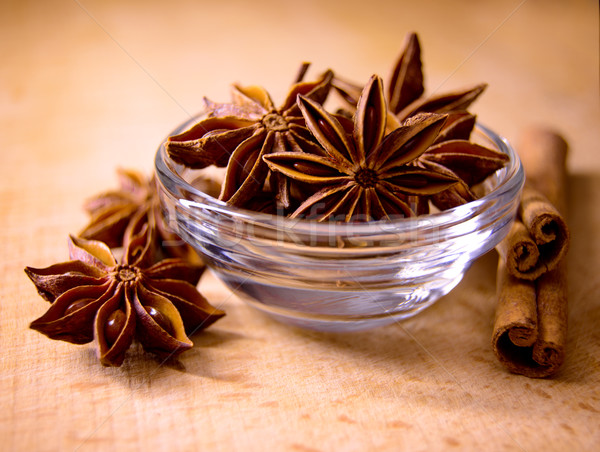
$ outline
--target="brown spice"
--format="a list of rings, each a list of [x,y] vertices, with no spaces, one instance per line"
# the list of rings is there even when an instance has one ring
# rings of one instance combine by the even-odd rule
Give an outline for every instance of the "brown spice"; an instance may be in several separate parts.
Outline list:
[[[556,268],[566,254],[569,246],[569,230],[563,217],[554,205],[529,183],[524,188],[521,198],[518,216],[508,236],[497,248],[500,254],[506,262],[507,270],[516,277],[533,281],[543,274]]]
[[[566,213],[566,161],[568,146],[563,138],[552,131],[534,128],[523,134],[519,149],[519,154],[525,170],[527,183],[523,192],[519,214],[519,221],[513,226],[513,230],[497,249],[507,262],[507,270],[517,277],[534,280],[546,272],[554,269],[566,254],[569,244],[569,233],[564,217]]]
[[[166,151],[173,160],[192,168],[203,168],[214,165],[227,168],[219,199],[235,206],[244,206],[257,193],[262,192],[268,179],[279,203],[285,207],[289,206],[289,181],[271,173],[261,157],[275,152],[306,151],[316,145],[305,126],[296,101],[297,95],[304,95],[319,102],[325,101],[329,92],[332,72],[328,71],[314,83],[301,81],[307,68],[305,63],[301,68],[296,82],[291,87],[283,104],[277,108],[268,93],[263,87],[232,85],[232,103],[216,103],[206,99],[207,116],[183,133],[169,137],[165,145]]]
[[[438,142],[426,150],[416,161],[419,166],[447,174],[458,179],[460,182],[441,192],[431,196],[432,203],[442,211],[478,199],[472,190],[473,186],[480,183],[496,171],[504,166],[508,160],[508,156],[501,152],[471,142],[466,139],[451,139]],[[408,122],[413,120],[424,113],[412,117]]]
[[[358,101],[353,134],[348,135],[338,120],[317,103],[301,96],[298,100],[307,126],[323,148],[319,154],[285,152],[272,154],[264,157],[271,170],[318,188],[306,198],[291,216],[314,218],[318,220],[366,221],[416,215],[409,204],[408,196],[426,197],[447,189],[457,182],[457,177],[410,164],[433,143],[446,119],[445,115],[429,114],[423,115],[408,125],[400,127],[386,135],[387,107],[381,78],[374,75],[366,85]]]
[[[79,344],[95,341],[99,359],[104,366],[120,366],[125,358],[125,354],[134,339],[138,340],[146,350],[165,358],[174,356],[194,346],[187,335],[207,327],[223,316],[224,312],[213,307],[195,288],[204,269],[179,258],[172,258],[153,263],[151,239],[147,226],[140,234],[131,238],[120,263],[115,258],[108,246],[103,242],[72,237],[70,241],[70,261],[39,269],[28,267],[24,270],[35,285],[40,295],[52,304],[46,313],[31,323],[30,327],[51,338]]]
[[[387,87],[387,97],[389,108],[392,114],[388,118],[388,126],[396,127],[404,121],[414,115],[425,112],[430,113],[447,114],[466,111],[475,100],[487,89],[487,83],[481,83],[462,89],[449,92],[435,93],[425,96],[425,90],[421,54],[421,48],[417,33],[408,33],[405,39],[404,45],[394,65]],[[332,86],[350,106],[356,107],[361,91],[361,86],[335,75]]]
[[[152,243],[160,257],[176,257],[183,258],[201,267],[205,266],[195,251],[177,235],[169,229],[161,212],[160,204],[155,177],[147,177],[142,173],[135,170],[118,168],[117,173],[120,188],[100,193],[91,198],[83,205],[90,217],[89,222],[79,234],[81,238],[103,242],[110,248],[126,247],[132,236],[138,233],[144,226],[149,229],[150,236],[154,239]],[[205,179],[196,184],[206,192],[210,193],[211,187]]]
[[[500,255],[498,267],[497,286],[498,301],[492,339],[493,349],[499,361],[512,372],[535,378],[546,377],[555,374],[564,361],[567,330],[567,271],[565,257],[569,239],[568,230],[563,216],[566,206],[566,165],[567,145],[563,138],[551,131],[535,128],[525,131],[518,150],[528,178],[528,185],[522,195],[519,217],[507,237],[497,249]],[[518,265],[531,264],[535,271],[522,271]],[[548,248],[553,251],[553,261],[548,259]],[[546,244],[540,244],[540,236],[546,236]]]

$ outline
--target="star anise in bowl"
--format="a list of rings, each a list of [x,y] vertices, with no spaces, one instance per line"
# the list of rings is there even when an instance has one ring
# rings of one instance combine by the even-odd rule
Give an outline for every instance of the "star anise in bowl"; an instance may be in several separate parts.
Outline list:
[[[374,75],[364,89],[358,103],[352,134],[348,135],[339,121],[319,104],[299,95],[298,102],[308,127],[322,147],[318,154],[305,152],[274,153],[263,157],[270,168],[300,182],[317,185],[318,190],[308,196],[292,214],[292,218],[298,217],[315,218],[321,221],[331,218],[341,218],[345,221],[389,219],[400,216],[415,216],[410,204],[410,196],[431,196],[449,188],[458,182],[458,178],[452,174],[439,172],[412,164],[435,140],[446,118],[442,115],[433,114],[421,117],[409,126],[401,126],[386,135],[386,128],[388,112],[381,79]],[[322,210],[318,214],[314,208]]]
[[[168,137],[164,147],[172,160],[192,170],[212,165],[227,167],[219,199],[230,205],[256,211],[282,214],[294,218],[310,218],[322,221],[368,221],[428,214],[433,211],[446,210],[478,199],[478,186],[507,163],[507,154],[469,140],[477,118],[467,110],[488,85],[481,83],[467,89],[424,96],[425,91],[420,44],[416,33],[410,33],[393,69],[387,90],[380,76],[374,75],[364,87],[349,81],[329,70],[313,83],[299,82],[292,86],[282,106],[277,108],[264,88],[233,86],[233,102],[221,104],[208,101],[203,117],[191,127]],[[325,105],[330,86],[340,94],[348,107],[331,113]]]
[[[280,153],[265,158],[276,171],[314,180],[292,190],[301,194],[313,193],[302,201],[312,203],[311,195],[323,200],[322,208],[310,206],[291,217],[235,207],[208,195],[192,184],[194,173],[170,159],[163,146],[159,147],[155,160],[157,177],[170,224],[203,256],[215,275],[252,306],[283,322],[304,328],[333,331],[349,331],[385,325],[416,314],[450,291],[475,259],[495,247],[507,233],[516,212],[524,175],[517,156],[505,141],[488,129],[478,125],[474,134],[488,146],[507,156],[506,164],[485,180],[482,194],[478,199],[446,210],[417,215],[419,208],[413,209],[410,197],[418,197],[429,184],[432,171],[404,161],[407,154],[402,151],[396,159],[374,159],[382,166],[374,166],[372,172],[362,171],[366,165],[352,138],[333,132],[332,123],[316,122],[324,145],[321,153]],[[443,115],[432,114],[392,136],[400,150],[418,154],[439,128]],[[396,148],[375,136],[365,136],[366,150]],[[437,176],[440,190],[458,176]],[[318,116],[310,101],[302,100],[313,117],[327,121],[327,116]],[[407,131],[418,140],[405,141]],[[384,198],[391,192],[395,198]]]
[[[286,179],[271,175],[262,157],[275,152],[300,151],[316,146],[305,125],[296,102],[297,95],[304,95],[321,103],[327,98],[333,74],[329,71],[315,81],[311,82],[298,81],[292,85],[286,98],[280,106],[276,107],[268,92],[260,86],[241,86],[237,84],[232,86],[232,103],[216,103],[205,99],[205,107],[206,117],[188,129],[174,136],[170,136],[166,144],[167,151],[173,160],[192,168],[203,168],[210,165],[227,166],[227,171],[219,198],[232,205],[243,206],[255,196],[257,192],[261,192],[268,180],[278,202],[285,207],[289,207],[289,184]]]
[[[284,322],[313,329],[346,331],[374,327],[412,316],[454,288],[474,259],[493,248],[506,235],[516,212],[524,175],[517,156],[505,140],[480,124],[468,109],[485,89],[485,83],[464,90],[424,95],[423,72],[417,35],[410,35],[387,84],[375,73],[364,86],[349,82],[334,72],[329,84],[346,100],[342,109],[328,107],[329,98],[293,91],[284,104],[302,138],[300,146],[275,145],[277,133],[264,119],[272,112],[283,115],[260,90],[243,91],[232,104],[209,104],[204,114],[185,123],[172,132],[156,153],[155,166],[161,199],[170,224],[205,258],[208,266],[230,287],[255,307]],[[224,188],[217,200],[192,183],[203,166],[226,165]]]
[[[388,120],[392,124],[398,125],[410,117],[420,113],[432,113],[447,114],[458,113],[465,114],[470,106],[484,91],[487,87],[487,83],[481,83],[458,90],[432,94],[425,96],[425,87],[419,39],[416,33],[409,33],[406,38],[404,46],[393,67],[387,86],[386,97],[391,114]],[[362,91],[361,85],[347,80],[339,75],[335,75],[331,85],[341,96],[354,111]],[[469,129],[463,129],[468,134],[462,138],[468,138]]]

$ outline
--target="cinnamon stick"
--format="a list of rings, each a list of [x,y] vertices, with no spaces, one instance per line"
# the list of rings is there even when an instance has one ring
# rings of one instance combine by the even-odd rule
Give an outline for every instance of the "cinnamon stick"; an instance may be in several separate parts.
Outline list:
[[[562,260],[558,267],[551,272],[545,273],[536,283],[538,310],[538,338],[533,348],[533,360],[539,364],[539,369],[545,369],[545,374],[549,375],[559,368],[564,359],[564,346],[566,342],[567,330],[567,281],[566,262]]]
[[[555,374],[564,361],[567,329],[567,299],[566,266],[563,260],[556,269],[546,273],[536,281],[527,280],[516,278],[506,271],[503,259],[499,259],[497,284],[498,288],[498,303],[496,309],[496,316],[492,338],[493,348],[498,361],[511,372],[534,378],[542,378]]]
[[[537,338],[538,333],[537,324],[537,304],[535,283],[531,281],[518,279],[506,271],[506,266],[503,259],[499,259],[497,275],[497,290],[498,296],[495,335],[506,335],[508,340],[516,346],[521,347],[533,346]],[[502,339],[494,337],[494,341]],[[506,358],[501,356],[501,362]]]
[[[537,378],[550,376],[558,370],[564,361],[567,329],[567,274],[565,258],[569,241],[569,233],[564,217],[566,206],[566,160],[568,145],[561,136],[549,130],[533,128],[525,131],[517,149],[525,170],[527,182],[522,194],[518,217],[507,237],[497,248],[499,255],[497,282],[498,301],[492,339],[493,350],[498,359],[509,371],[531,377]]]
[[[555,206],[540,192],[533,187],[531,182],[527,182],[522,192],[518,215],[507,237],[498,245],[497,250],[506,262],[507,270],[514,276],[522,279],[535,280],[543,274],[556,268],[567,252],[570,238],[568,228],[563,217]]]

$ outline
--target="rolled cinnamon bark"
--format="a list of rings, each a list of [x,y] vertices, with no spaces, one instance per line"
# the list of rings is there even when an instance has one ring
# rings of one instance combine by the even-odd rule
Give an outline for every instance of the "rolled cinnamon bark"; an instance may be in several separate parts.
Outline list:
[[[524,131],[520,138],[519,145],[517,149],[525,171],[527,181],[541,193],[564,215],[566,214],[566,202],[567,180],[566,161],[568,153],[568,145],[564,138],[554,131],[545,128],[533,127]]]
[[[537,279],[545,272],[553,270],[564,257],[568,249],[570,237],[564,217],[566,213],[566,162],[568,146],[565,140],[558,134],[550,130],[531,127],[524,132],[517,149],[526,174],[526,185],[523,191],[517,220],[510,233],[496,249],[506,261],[508,271],[516,277],[531,280]]]
[[[546,273],[536,281],[532,281],[516,278],[506,270],[503,259],[500,258],[498,268],[498,302],[492,340],[494,352],[499,362],[511,372],[534,378],[547,377],[556,373],[564,361],[567,330],[567,301],[566,264],[562,261],[557,269]]]
[[[508,340],[516,346],[521,347],[533,346],[537,338],[538,333],[537,322],[537,307],[535,282],[516,278],[506,271],[506,266],[503,259],[499,259],[497,274],[497,289],[498,295],[494,335],[506,335]],[[500,360],[510,363],[511,357],[502,355]],[[495,337],[494,341],[501,340]]]
[[[562,261],[556,269],[541,276],[536,282],[538,313],[538,337],[533,348],[533,359],[539,366],[538,373],[545,368],[545,374],[540,376],[550,375],[555,372],[564,360],[565,354],[564,350],[567,337],[567,281],[566,262]]]
[[[535,378],[546,377],[555,373],[564,361],[567,330],[567,274],[565,258],[569,241],[569,232],[563,216],[566,208],[566,168],[567,144],[563,138],[549,130],[533,128],[524,133],[517,149],[526,173],[527,183],[521,198],[519,215],[508,236],[497,249],[500,254],[497,277],[497,289],[498,301],[492,339],[493,350],[499,361],[512,372]]]
[[[522,279],[535,280],[545,273],[554,269],[567,253],[570,239],[568,228],[563,217],[554,205],[541,193],[533,187],[531,182],[527,182],[522,192],[518,215],[507,237],[498,245],[497,250],[506,262],[507,270],[514,276]]]

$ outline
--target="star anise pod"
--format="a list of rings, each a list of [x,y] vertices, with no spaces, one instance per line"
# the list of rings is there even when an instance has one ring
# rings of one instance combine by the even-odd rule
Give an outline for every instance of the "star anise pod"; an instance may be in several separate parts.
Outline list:
[[[447,113],[447,119],[434,143],[435,144],[445,141],[458,139],[469,140],[476,122],[476,116],[465,110],[458,110]]]
[[[30,327],[53,339],[79,344],[95,341],[101,364],[108,366],[120,366],[134,338],[148,351],[163,357],[171,357],[191,348],[193,344],[187,335],[207,327],[223,316],[224,312],[215,308],[197,291],[196,287],[203,269],[182,259],[170,258],[153,264],[151,241],[147,227],[142,232],[131,239],[119,264],[107,245],[102,242],[71,237],[69,243],[70,261],[39,269],[28,267],[24,270],[36,287],[39,294],[52,304],[46,313],[31,323]]]
[[[163,256],[184,258],[197,265],[202,265],[201,260],[192,248],[168,228],[161,213],[155,177],[148,178],[138,171],[127,169],[118,169],[117,174],[119,182],[119,189],[107,191],[94,196],[84,204],[84,208],[90,216],[90,221],[78,235],[84,239],[102,241],[112,248],[122,247],[127,241],[129,236],[134,235],[139,232],[144,225],[156,230],[157,234],[156,246]]]
[[[458,183],[446,190],[431,196],[432,203],[442,211],[478,199],[472,190],[473,186],[480,183],[507,163],[509,157],[501,152],[464,140],[445,140],[430,147],[418,158],[417,163],[421,167],[426,168],[458,178]]]
[[[209,116],[179,135],[169,137],[165,146],[167,152],[173,160],[192,168],[203,168],[209,165],[228,166],[219,198],[233,205],[242,206],[255,195],[263,190],[266,181],[269,177],[269,169],[261,157],[276,152],[300,152],[309,150],[316,145],[307,130],[296,103],[296,97],[300,94],[321,103],[325,100],[329,91],[332,74],[329,70],[315,82],[296,82],[291,88],[283,104],[277,108],[266,90],[257,86],[244,87],[234,84],[232,91],[233,103],[219,104],[206,100]],[[289,186],[286,179],[275,175],[270,182],[279,202],[285,207],[289,206]]]
[[[139,172],[133,170],[117,169],[117,175],[120,189],[107,191],[94,196],[85,202],[84,209],[89,215],[91,219],[79,235],[83,238],[102,241],[112,248],[122,247],[124,234],[131,220],[139,210],[147,211],[152,199],[152,189],[148,180]]]
[[[425,115],[408,126],[402,126],[385,135],[388,110],[381,79],[374,74],[366,85],[359,99],[354,119],[353,134],[349,136],[340,122],[319,104],[302,96],[298,96],[298,102],[308,127],[322,147],[319,153],[275,153],[264,157],[270,168],[298,181],[316,185],[319,189],[301,204],[291,217],[305,216],[323,221],[329,219],[339,220],[342,215],[344,221],[363,221],[385,219],[397,216],[411,216],[416,215],[409,203],[409,196],[429,196],[446,189],[456,183],[457,178],[419,167],[412,164],[434,141],[447,117],[435,114]]]
[[[398,125],[397,121],[402,122],[411,116],[424,112],[444,114],[466,110],[486,88],[488,84],[482,83],[460,90],[427,96],[423,95],[425,91],[421,55],[421,47],[416,33],[409,33],[402,50],[394,65],[388,86],[387,95],[389,110],[395,114],[388,117],[388,128],[394,128]],[[345,80],[336,75],[331,86],[352,106],[356,106],[361,90],[359,85]]]
[[[424,91],[424,80],[421,59],[421,47],[416,33],[411,33],[407,36],[404,48],[397,60],[392,72],[388,86],[388,96],[389,108],[395,115],[406,106],[421,97]]]
[[[501,152],[472,142],[468,139],[475,120],[474,116],[466,112],[456,112],[448,115],[448,119],[434,143],[422,154],[415,161],[415,165],[449,175],[458,179],[457,184],[441,192],[431,196],[432,203],[442,211],[477,199],[471,188],[483,181],[496,171],[504,166],[508,160],[508,156]],[[420,113],[407,119],[404,124],[409,125],[427,114]],[[451,125],[446,125],[449,119]]]
[[[418,38],[415,33],[409,33],[405,39],[405,43],[393,69],[388,86],[387,93],[388,107],[394,115],[398,113],[405,107],[414,101],[420,98],[424,91],[424,80],[421,59],[421,50]],[[350,106],[356,107],[357,103],[362,91],[362,87],[355,83],[344,79],[336,74],[332,82],[332,86]]]
[[[402,110],[395,115],[401,121],[422,112],[433,112],[442,114],[466,110],[483,92],[487,88],[487,83],[481,83],[463,89],[449,92],[445,92],[441,94],[435,94],[428,97],[419,98],[408,105]]]

